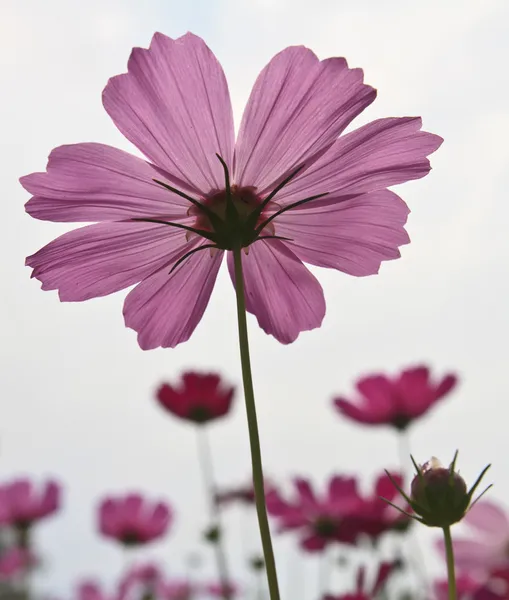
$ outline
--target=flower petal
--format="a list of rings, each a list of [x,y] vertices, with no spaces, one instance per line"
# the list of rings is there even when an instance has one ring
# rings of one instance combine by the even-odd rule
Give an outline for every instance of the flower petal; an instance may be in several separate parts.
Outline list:
[[[507,537],[509,542],[509,517],[505,511],[499,505],[492,501],[483,499],[476,503],[467,513],[463,520],[464,523],[474,528],[483,534],[497,538],[500,537]]]
[[[302,539],[300,543],[301,547],[306,550],[310,552],[318,552],[323,550],[327,545],[328,541],[324,538],[314,534],[310,534]]]
[[[322,288],[316,278],[288,248],[278,240],[265,241],[261,240],[249,247],[249,254],[242,256],[247,311],[255,315],[261,328],[267,333],[272,335],[280,342],[286,344],[293,342],[301,332],[320,327],[325,314],[325,301]],[[235,285],[233,254],[228,252],[228,266],[232,280]]]
[[[276,234],[293,239],[287,244],[299,259],[304,262],[323,267],[335,268],[350,275],[361,276],[376,274],[379,270],[382,261],[395,259],[401,256],[398,247],[409,242],[408,235],[404,228],[409,210],[403,200],[389,190],[381,190],[314,209],[309,207],[305,210],[292,209],[274,219]]]
[[[371,425],[386,423],[392,415],[393,410],[389,407],[383,408],[353,404],[346,399],[341,397],[334,399],[334,404],[340,413],[349,418],[360,423]]]
[[[103,144],[86,143],[58,147],[51,151],[45,173],[33,173],[20,179],[21,185],[34,196],[25,205],[26,210],[32,217],[49,221],[77,222],[112,221],[137,217],[164,215],[170,218],[184,217],[190,205],[188,201],[168,191],[152,180],[162,179],[176,186],[181,184],[149,163],[123,151]]]
[[[127,221],[125,222],[107,222],[87,226],[65,233],[25,260],[26,264],[33,268],[32,276],[41,281],[43,290],[58,289],[60,301],[81,301],[110,294],[137,283],[164,265],[168,264],[170,258],[189,246],[182,230],[165,225]]]
[[[175,40],[156,32],[148,49],[134,48],[128,63],[128,73],[111,78],[103,93],[103,105],[120,131],[154,163],[184,182],[192,189],[206,194],[213,189],[224,188],[224,173],[215,153],[219,153],[231,168],[234,140],[233,114],[226,80],[220,64],[207,46],[200,38],[189,33]]]
[[[337,137],[358,114],[375,99],[376,91],[363,83],[363,74],[361,69],[349,69],[344,58],[331,58],[321,62],[309,49],[302,47],[290,47],[277,54],[262,71],[256,81],[242,119],[235,154],[235,182],[240,185],[256,186],[260,192],[272,187],[290,171],[304,163],[310,164],[332,144]]]
[[[439,136],[421,131],[422,121],[417,117],[379,119],[339,138],[330,149],[302,174],[298,176],[278,193],[277,202],[283,206],[319,193],[328,193],[332,200],[327,197],[320,202],[326,203],[335,202],[335,197],[372,192],[411,180],[423,177],[431,170],[427,156],[437,150],[443,140]]]
[[[436,391],[436,398],[439,399],[448,394],[458,383],[458,379],[456,375],[452,374],[448,374],[443,378],[437,386]]]
[[[138,341],[141,348],[145,350],[161,347],[173,347],[187,340],[191,335],[201,319],[210,298],[223,256],[223,251],[218,252],[212,257],[207,249],[192,255],[169,275],[170,266],[165,266],[144,280],[129,293],[124,304],[125,325],[138,332]],[[193,250],[192,246],[187,246],[186,251]],[[175,255],[174,260],[179,258]]]

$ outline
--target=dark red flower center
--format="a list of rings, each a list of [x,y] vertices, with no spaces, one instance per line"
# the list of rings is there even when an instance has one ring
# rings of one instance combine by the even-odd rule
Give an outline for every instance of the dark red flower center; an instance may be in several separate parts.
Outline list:
[[[214,418],[211,412],[206,406],[202,405],[196,405],[191,407],[189,411],[188,416],[189,420],[193,421],[200,424],[204,423]]]
[[[323,516],[316,519],[313,525],[316,535],[322,538],[326,539],[330,539],[336,536],[339,525],[339,521],[329,517]]]
[[[395,414],[391,420],[391,424],[397,429],[400,431],[402,431],[406,429],[410,423],[412,419],[409,416],[402,413],[398,413],[400,414]]]
[[[121,543],[129,547],[135,546],[141,544],[142,540],[137,532],[127,530],[123,532],[120,538]]]

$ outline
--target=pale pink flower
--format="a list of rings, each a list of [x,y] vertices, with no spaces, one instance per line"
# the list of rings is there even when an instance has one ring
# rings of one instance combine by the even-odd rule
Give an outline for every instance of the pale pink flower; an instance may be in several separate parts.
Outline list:
[[[189,338],[201,319],[207,305],[226,251],[229,270],[233,279],[232,247],[244,247],[243,263],[247,310],[255,315],[262,329],[284,343],[294,342],[300,332],[320,327],[326,310],[321,284],[302,263],[336,269],[356,277],[377,273],[382,261],[399,258],[399,246],[410,242],[404,227],[409,211],[405,203],[388,187],[425,176],[431,168],[427,159],[443,142],[440,137],[421,131],[420,117],[382,118],[341,136],[345,129],[376,97],[375,90],[364,83],[362,70],[349,68],[344,58],[319,59],[306,47],[288,47],[275,56],[260,74],[249,98],[236,140],[228,86],[219,62],[201,39],[189,33],[175,40],[156,32],[148,50],[134,48],[128,63],[128,73],[111,78],[103,93],[103,105],[121,132],[145,155],[149,162],[103,144],[87,143],[62,146],[52,151],[45,173],[33,173],[20,180],[32,196],[25,208],[33,217],[49,221],[97,223],[64,234],[26,260],[45,290],[58,290],[61,301],[80,301],[102,296],[136,285],[124,302],[125,325],[137,331],[141,348],[173,347]],[[228,201],[225,174],[219,155],[226,168],[232,195]]]
[[[76,600],[123,600],[123,597],[119,594],[112,594],[104,591],[100,585],[95,580],[85,580],[77,585],[75,594]]]
[[[214,598],[223,598],[227,597],[231,599],[239,594],[240,590],[238,586],[234,583],[229,582],[225,584],[219,583],[211,583],[203,585],[203,592],[207,595]]]
[[[183,580],[172,579],[161,583],[159,587],[158,594],[161,600],[191,600],[196,591],[195,587],[187,580]]]
[[[60,485],[54,481],[48,481],[38,489],[27,479],[19,479],[0,486],[0,524],[7,525],[21,529],[26,529],[34,523],[51,515],[58,511],[60,507],[61,493]]]
[[[153,503],[146,500],[139,494],[129,494],[123,497],[113,497],[104,499],[99,508],[99,529],[104,536],[114,539],[126,546],[139,545],[145,544],[163,536],[167,531],[172,519],[172,513],[168,505],[162,502]]]
[[[395,376],[389,376],[382,374],[374,374],[360,379],[356,385],[360,397],[353,402],[341,397],[335,399],[334,404],[340,413],[353,420],[366,425],[391,425],[399,430],[405,430],[411,422],[426,413],[437,402],[449,393],[455,386],[457,382],[457,377],[451,373],[436,381],[432,380],[427,366],[419,366],[404,370]]]

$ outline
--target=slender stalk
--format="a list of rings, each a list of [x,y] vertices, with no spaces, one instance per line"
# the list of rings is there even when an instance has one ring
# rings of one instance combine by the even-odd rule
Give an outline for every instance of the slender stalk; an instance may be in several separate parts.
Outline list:
[[[455,568],[453,548],[452,540],[449,526],[443,528],[445,546],[448,577],[448,596],[449,600],[457,600],[456,580],[455,575]]]
[[[232,596],[229,590],[230,582],[226,557],[223,542],[223,534],[221,526],[220,509],[217,499],[216,492],[217,491],[210,447],[206,426],[199,426],[197,430],[198,452],[207,498],[208,497],[211,526],[217,528],[219,534],[217,539],[212,542],[214,550],[218,574],[222,589],[222,597],[227,600]]]
[[[266,509],[262,461],[258,428],[250,359],[248,336],[242,263],[242,249],[238,247],[233,250],[239,338],[240,354],[247,417],[251,452],[253,482],[255,494],[255,501],[269,589],[270,600],[280,600],[278,581],[273,549]]]
[[[330,555],[327,546],[318,558],[319,579],[318,584],[318,593],[317,597],[322,597],[327,594],[329,590],[330,568],[331,564],[330,559]]]

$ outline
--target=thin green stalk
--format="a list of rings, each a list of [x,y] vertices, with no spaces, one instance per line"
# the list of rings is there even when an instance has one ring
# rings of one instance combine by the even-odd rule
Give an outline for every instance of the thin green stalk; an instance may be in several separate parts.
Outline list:
[[[456,580],[455,575],[455,568],[453,548],[452,540],[449,526],[443,528],[445,546],[448,577],[448,596],[449,600],[457,600]]]
[[[319,573],[318,580],[318,597],[323,597],[328,593],[329,589],[329,585],[331,566],[330,555],[327,546],[318,558],[318,567]]]
[[[250,360],[245,300],[244,282],[242,264],[242,249],[238,247],[233,250],[235,277],[240,354],[247,417],[251,452],[253,481],[257,514],[269,588],[270,600],[280,600],[277,574],[265,502],[264,480],[255,402]]]
[[[212,459],[206,426],[199,426],[197,432],[199,459],[209,504],[210,517],[212,526],[217,528],[219,534],[217,539],[212,542],[214,549],[218,574],[223,592],[222,597],[227,600],[232,596],[229,592],[230,581],[228,573],[228,569],[226,555],[223,544],[223,532],[221,527],[220,508],[217,499],[216,492],[217,492],[213,467]]]

